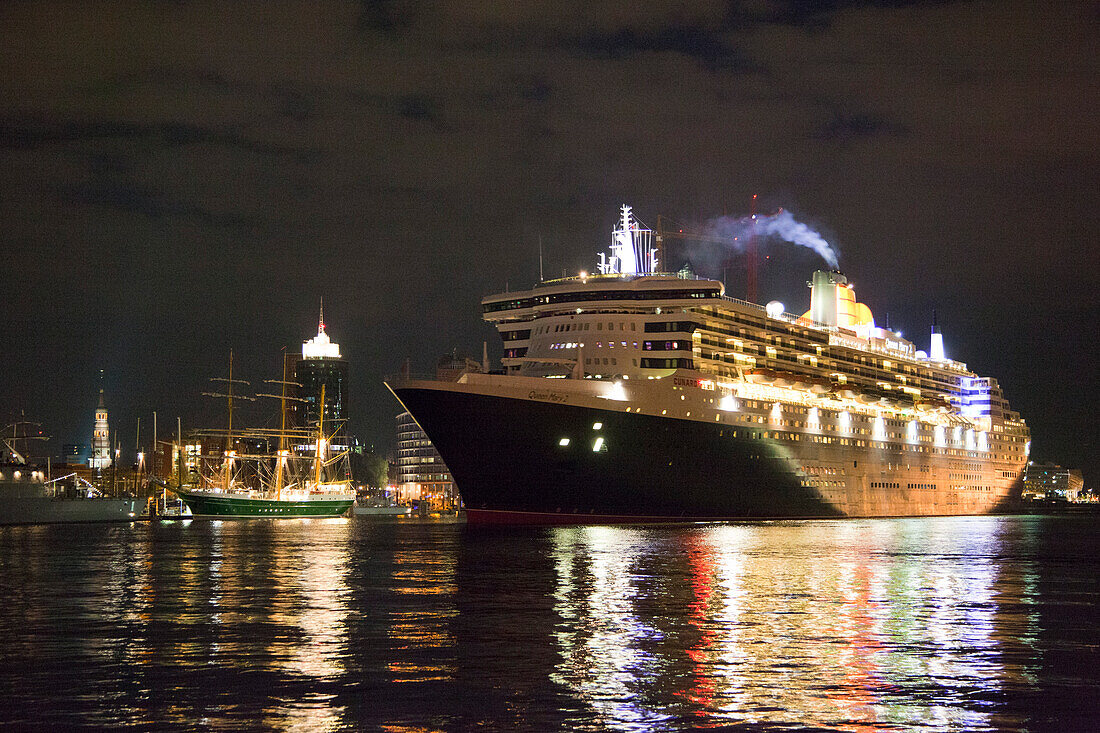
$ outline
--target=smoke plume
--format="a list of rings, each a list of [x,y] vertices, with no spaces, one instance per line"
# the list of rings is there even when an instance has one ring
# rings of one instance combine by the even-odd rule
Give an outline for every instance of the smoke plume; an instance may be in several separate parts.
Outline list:
[[[776,237],[796,245],[812,249],[822,257],[831,269],[838,269],[838,260],[836,251],[819,233],[808,226],[796,220],[790,212],[780,209],[777,213],[770,215],[756,215],[755,220],[750,216],[738,218],[730,217],[723,217],[711,222],[708,228],[713,235],[736,243],[739,248],[743,246],[753,234],[755,224],[755,234],[759,237]]]

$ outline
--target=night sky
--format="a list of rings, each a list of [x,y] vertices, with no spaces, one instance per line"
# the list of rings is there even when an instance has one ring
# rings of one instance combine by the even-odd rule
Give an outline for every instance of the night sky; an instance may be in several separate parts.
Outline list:
[[[315,334],[321,296],[329,332],[352,362],[353,431],[384,452],[392,446],[397,404],[381,384],[408,356],[414,371],[429,372],[443,352],[501,355],[498,337],[479,317],[482,295],[536,283],[541,236],[546,276],[593,268],[623,202],[652,227],[660,214],[689,228],[748,211],[755,192],[762,212],[783,206],[831,240],[859,299],[924,349],[934,307],[951,356],[998,380],[1033,429],[1033,457],[1085,468],[1087,484],[1099,486],[1100,287],[1100,7],[1094,2],[814,2],[810,0],[644,3],[516,2],[6,3],[0,9],[0,237],[3,246],[0,411],[40,420],[55,443],[90,441],[99,370],[103,368],[112,427],[131,451],[137,418],[194,427],[222,420],[224,405],[200,395],[236,351],[236,375],[255,381],[280,377],[280,354]],[[807,251],[772,242],[764,246],[759,300],[780,299],[798,313],[808,307],[807,279],[821,261]],[[703,246],[671,248],[668,264],[720,269],[725,257]],[[733,256],[727,267],[730,295],[744,296],[743,259]]]

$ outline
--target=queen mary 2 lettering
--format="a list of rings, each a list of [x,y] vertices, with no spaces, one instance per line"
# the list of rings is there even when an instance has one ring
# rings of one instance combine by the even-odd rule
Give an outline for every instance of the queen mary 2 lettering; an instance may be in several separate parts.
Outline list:
[[[659,273],[652,232],[640,226],[626,206],[597,274],[543,282],[530,290],[492,295],[482,299],[483,317],[499,329],[505,349],[503,374],[466,373],[456,382],[401,379],[387,385],[433,441],[455,478],[471,523],[571,523],[699,521],[756,518],[976,515],[1005,510],[1018,493],[1029,450],[1028,426],[1008,405],[995,378],[980,376],[944,354],[942,338],[934,325],[928,354],[894,333],[876,326],[869,308],[856,300],[853,285],[838,271],[815,271],[810,284],[810,307],[803,315],[788,314],[778,302],[763,306],[725,296],[721,282]]]

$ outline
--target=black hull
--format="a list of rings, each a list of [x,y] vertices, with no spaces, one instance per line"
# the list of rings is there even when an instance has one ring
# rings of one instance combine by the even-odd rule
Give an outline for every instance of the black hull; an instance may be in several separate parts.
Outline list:
[[[723,425],[576,406],[451,391],[398,386],[393,391],[425,431],[451,470],[472,522],[533,523],[563,523],[605,521],[678,521],[752,518],[835,517],[843,514],[823,499],[817,489],[801,486],[795,462],[777,442],[751,437],[761,431]],[[597,438],[603,437],[602,450],[593,450]]]

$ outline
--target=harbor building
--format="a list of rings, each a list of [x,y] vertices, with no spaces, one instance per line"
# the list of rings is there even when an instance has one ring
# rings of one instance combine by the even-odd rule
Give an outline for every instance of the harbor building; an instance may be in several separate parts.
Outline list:
[[[398,501],[404,504],[423,500],[430,509],[448,511],[460,509],[461,501],[454,479],[439,453],[409,412],[405,411],[396,416],[398,440],[397,456],[398,484]],[[455,382],[464,374],[471,372],[482,372],[483,365],[472,359],[454,353],[442,356],[437,363],[436,377],[441,381]]]
[[[398,483],[397,488],[397,500],[401,505],[424,501],[430,509],[453,510],[459,507],[459,496],[453,478],[438,452],[407,410],[396,417],[398,439],[397,456]]]
[[[1078,500],[1084,487],[1083,475],[1079,469],[1067,469],[1057,464],[1032,462],[1028,464],[1023,481],[1024,487],[1022,497],[1026,499],[1062,499],[1072,502]]]
[[[67,443],[62,445],[61,453],[59,457],[59,463],[66,466],[87,466],[91,455],[88,443]]]

